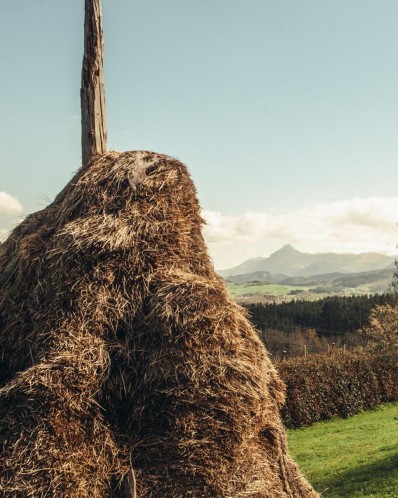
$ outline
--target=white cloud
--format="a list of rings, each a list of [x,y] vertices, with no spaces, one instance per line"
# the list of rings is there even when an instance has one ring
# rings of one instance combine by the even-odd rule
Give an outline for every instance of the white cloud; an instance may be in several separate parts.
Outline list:
[[[21,214],[23,210],[22,206],[18,199],[7,193],[1,190],[0,195],[0,241],[4,240],[12,228],[16,224],[17,220],[15,219],[16,215]]]
[[[298,249],[307,252],[365,252],[372,251],[395,254],[398,240],[398,197],[385,198],[372,197],[370,198],[357,198],[331,203],[324,203],[285,213],[249,211],[237,216],[226,215],[212,211],[204,211],[203,215],[207,222],[204,233],[216,267],[220,269],[236,265],[248,258],[270,253],[279,248],[284,244],[290,243]]]
[[[21,213],[24,209],[18,199],[3,191],[0,191],[0,214],[10,215],[17,214]]]

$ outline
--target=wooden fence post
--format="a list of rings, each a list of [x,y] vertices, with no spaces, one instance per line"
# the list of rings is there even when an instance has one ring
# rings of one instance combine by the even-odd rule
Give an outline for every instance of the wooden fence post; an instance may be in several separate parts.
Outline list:
[[[107,150],[107,136],[105,102],[104,78],[103,69],[103,41],[101,0],[85,0],[84,50],[83,64],[82,69],[81,94],[82,138],[82,165],[86,166],[94,156],[104,154]]]

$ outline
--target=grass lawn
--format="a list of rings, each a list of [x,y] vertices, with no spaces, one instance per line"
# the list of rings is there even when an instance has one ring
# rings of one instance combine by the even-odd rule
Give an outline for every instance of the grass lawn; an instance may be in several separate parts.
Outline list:
[[[302,292],[308,290],[308,287],[300,286],[293,286],[274,284],[254,284],[250,283],[244,284],[240,284],[228,283],[228,288],[230,293],[232,297],[244,297],[250,295],[257,295],[282,296],[286,296],[292,291],[300,291]],[[299,298],[301,296],[296,294],[295,298]]]
[[[288,438],[290,451],[299,464],[303,472],[317,490],[325,497],[345,497],[356,498],[363,497],[398,498],[398,403],[383,406],[375,410],[365,412],[347,419],[315,424],[311,427],[297,430],[288,430]]]

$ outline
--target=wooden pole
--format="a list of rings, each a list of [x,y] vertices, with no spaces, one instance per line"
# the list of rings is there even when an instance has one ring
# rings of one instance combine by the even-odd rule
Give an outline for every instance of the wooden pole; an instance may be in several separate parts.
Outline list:
[[[105,102],[104,77],[103,72],[103,40],[101,0],[85,0],[84,54],[82,70],[81,95],[82,137],[82,165],[86,166],[94,156],[101,155],[107,151],[107,136]]]

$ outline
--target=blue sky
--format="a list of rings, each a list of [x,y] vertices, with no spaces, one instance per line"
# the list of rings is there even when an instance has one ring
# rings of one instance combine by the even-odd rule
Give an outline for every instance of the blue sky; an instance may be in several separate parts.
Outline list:
[[[251,256],[269,254],[287,242],[304,251],[379,251],[395,254],[398,240],[398,62],[398,3],[394,0],[272,0],[103,0],[105,47],[105,68],[109,147],[116,150],[150,149],[173,155],[189,165],[208,224],[205,235],[217,268],[232,266]],[[0,190],[0,229],[4,236],[17,217],[44,207],[66,183],[80,164],[80,108],[79,95],[83,37],[84,0],[0,0],[0,114],[1,173]]]

